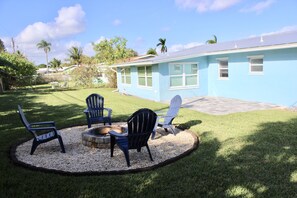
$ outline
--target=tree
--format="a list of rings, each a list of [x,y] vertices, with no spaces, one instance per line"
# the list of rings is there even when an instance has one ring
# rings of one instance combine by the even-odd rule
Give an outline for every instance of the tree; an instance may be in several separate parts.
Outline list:
[[[37,44],[38,49],[43,49],[46,55],[46,59],[47,71],[48,73],[48,53],[51,49],[51,43],[48,42],[44,40],[42,40],[38,43]]]
[[[59,60],[55,58],[49,63],[51,68],[55,69],[57,72],[60,67],[61,69],[61,60]]]
[[[213,34],[214,39],[207,40],[206,43],[207,44],[216,44],[217,42],[217,37],[214,35]]]
[[[21,57],[22,58],[27,59],[25,55],[19,50],[18,50],[14,53],[17,55]]]
[[[127,41],[125,38],[121,37],[116,37],[109,40],[106,39],[101,41],[100,43],[96,44],[93,43],[93,48],[96,53],[95,57],[98,63],[104,63],[108,65],[112,65],[118,61],[123,61],[131,57],[134,57],[137,53],[133,50],[126,47]],[[116,73],[112,70],[107,70],[106,73],[109,82],[109,86],[112,87],[116,87]]]
[[[81,47],[76,47],[74,46],[69,49],[68,50],[68,55],[70,59],[70,61],[79,66],[80,66],[80,65],[82,61],[83,51]]]
[[[156,49],[152,48],[149,48],[146,54],[149,55],[149,54],[153,55],[157,55]]]
[[[5,46],[2,40],[0,38],[0,53],[3,52],[7,51],[6,50]]]
[[[160,37],[159,42],[156,46],[158,47],[161,46],[161,53],[166,53],[167,51],[166,40],[164,37],[163,39],[161,38]]]
[[[36,73],[36,68],[34,64],[26,59],[16,54],[12,54],[5,52],[1,53],[0,54],[0,78],[2,78],[5,88],[8,89],[12,86],[19,85],[19,84],[23,85],[30,84],[31,81],[33,77]]]

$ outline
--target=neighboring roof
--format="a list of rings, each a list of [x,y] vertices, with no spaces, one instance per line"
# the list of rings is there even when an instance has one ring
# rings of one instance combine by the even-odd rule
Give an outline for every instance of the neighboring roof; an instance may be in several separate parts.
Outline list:
[[[245,39],[226,42],[219,43],[215,44],[208,44],[202,45],[187,49],[176,52],[169,53],[151,58],[142,60],[139,60],[117,64],[116,63],[115,67],[121,67],[135,65],[148,65],[161,63],[173,61],[190,58],[212,55],[227,54],[232,53],[245,52],[265,50],[278,49],[297,47],[297,31],[289,31],[291,32],[286,32],[274,34],[269,34]]]

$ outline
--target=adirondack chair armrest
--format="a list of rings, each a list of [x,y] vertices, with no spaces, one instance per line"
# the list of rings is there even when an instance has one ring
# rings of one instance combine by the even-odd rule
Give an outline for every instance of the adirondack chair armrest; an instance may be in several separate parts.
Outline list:
[[[38,126],[42,125],[40,126],[45,125],[50,125],[55,126],[55,122],[53,121],[46,121],[44,122],[36,122],[30,123],[30,127],[35,126],[37,126],[40,125]]]
[[[168,110],[159,110],[161,111],[156,111],[154,112],[158,115],[156,116],[161,116],[166,115],[167,111]]]
[[[86,114],[90,113],[89,112],[89,109],[87,107],[83,112]]]
[[[108,117],[111,117],[112,109],[110,108],[103,108],[103,109],[108,111]]]
[[[52,130],[56,132],[57,132],[57,131],[56,127],[30,127],[29,130],[37,132],[37,131]]]
[[[158,119],[163,118],[174,118],[175,116],[164,115],[162,116],[158,116]]]
[[[118,137],[127,137],[127,133],[122,134],[112,130],[113,131],[109,131],[109,133],[111,136]]]

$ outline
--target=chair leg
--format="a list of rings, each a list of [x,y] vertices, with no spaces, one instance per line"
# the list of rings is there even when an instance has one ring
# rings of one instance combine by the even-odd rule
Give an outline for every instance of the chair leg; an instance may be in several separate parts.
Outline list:
[[[169,126],[173,134],[176,135],[174,128],[173,129],[172,125]]]
[[[91,123],[88,119],[87,123],[88,121],[88,128],[91,128]]]
[[[111,157],[113,157],[113,154],[115,142],[115,139],[112,135],[110,138],[110,145],[111,153]]]
[[[61,136],[58,136],[58,140],[62,151],[60,152],[65,153],[65,149],[62,138]]]
[[[128,167],[130,167],[129,153],[128,149],[125,149],[123,150],[127,164]]]
[[[155,138],[156,130],[153,130],[152,134],[151,135],[151,139],[153,140]]]
[[[151,161],[153,161],[153,160],[149,147],[147,143],[146,147],[148,151]]]
[[[139,148],[137,148],[137,152],[141,152],[141,147]]]
[[[39,144],[38,145],[38,141],[37,143],[34,139],[32,145],[30,155],[33,155],[34,152]]]

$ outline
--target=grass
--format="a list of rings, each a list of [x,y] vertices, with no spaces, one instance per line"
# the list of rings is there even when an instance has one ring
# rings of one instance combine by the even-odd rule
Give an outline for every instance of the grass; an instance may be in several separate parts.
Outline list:
[[[105,106],[113,109],[113,121],[124,121],[137,109],[145,107],[155,110],[165,109],[167,105],[130,96],[126,96],[115,93],[110,89],[93,89],[52,91],[44,87],[39,89],[8,92],[0,96],[0,197],[296,197],[297,193],[297,113],[284,110],[273,110],[239,113],[222,116],[209,115],[187,109],[181,109],[175,124],[193,131],[201,137],[201,143],[198,149],[189,156],[169,165],[156,170],[133,174],[110,176],[88,176],[76,177],[33,171],[14,165],[10,160],[8,154],[10,146],[21,139],[30,137],[23,127],[16,112],[17,104],[21,104],[29,121],[50,120],[55,120],[58,128],[62,128],[75,125],[85,125],[86,121],[83,112],[85,106],[85,98],[92,93],[99,93],[105,97]]]

